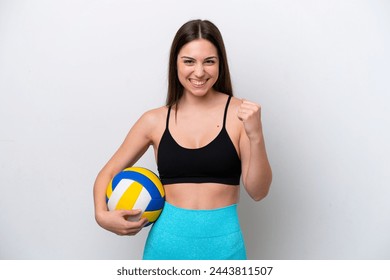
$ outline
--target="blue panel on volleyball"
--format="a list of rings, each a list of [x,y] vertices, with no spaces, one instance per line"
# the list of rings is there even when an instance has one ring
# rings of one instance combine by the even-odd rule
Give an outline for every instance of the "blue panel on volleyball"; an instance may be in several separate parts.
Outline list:
[[[152,199],[148,205],[145,211],[153,211],[162,209],[164,205],[165,201],[164,199]]]
[[[148,191],[152,198],[155,199],[161,198],[161,195],[157,188],[156,188],[154,184],[149,178],[144,175],[137,172],[131,171],[124,171],[123,173],[129,174],[128,175],[123,177],[126,178],[131,179],[139,183],[145,187]]]
[[[112,190],[114,191],[116,187],[122,179],[129,179],[134,180],[134,179],[126,175],[124,171],[123,171],[119,173],[112,179]]]

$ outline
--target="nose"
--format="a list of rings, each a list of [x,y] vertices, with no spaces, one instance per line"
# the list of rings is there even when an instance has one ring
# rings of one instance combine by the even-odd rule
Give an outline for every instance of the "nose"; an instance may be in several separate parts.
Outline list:
[[[196,77],[200,77],[204,76],[204,68],[202,64],[197,64],[195,67],[194,74]]]

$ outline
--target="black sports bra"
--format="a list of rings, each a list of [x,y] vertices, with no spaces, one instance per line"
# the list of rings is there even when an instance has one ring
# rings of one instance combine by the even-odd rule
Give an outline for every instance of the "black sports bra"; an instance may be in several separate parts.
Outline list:
[[[225,109],[222,129],[215,139],[204,147],[192,149],[182,147],[173,138],[169,130],[169,122],[171,107],[168,110],[166,124],[166,128],[162,136],[158,149],[157,162],[160,178],[163,184],[190,183],[218,183],[230,185],[239,185],[241,173],[241,161],[225,127],[227,112],[231,97],[229,95]]]

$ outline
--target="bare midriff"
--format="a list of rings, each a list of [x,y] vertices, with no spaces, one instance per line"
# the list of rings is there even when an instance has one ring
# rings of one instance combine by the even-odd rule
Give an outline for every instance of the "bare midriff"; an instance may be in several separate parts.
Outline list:
[[[239,197],[239,186],[228,185],[212,183],[202,183],[198,184],[194,183],[182,183],[178,184],[172,184],[164,186],[166,194],[166,201],[175,206],[188,209],[213,209],[225,207],[234,204],[238,203]]]

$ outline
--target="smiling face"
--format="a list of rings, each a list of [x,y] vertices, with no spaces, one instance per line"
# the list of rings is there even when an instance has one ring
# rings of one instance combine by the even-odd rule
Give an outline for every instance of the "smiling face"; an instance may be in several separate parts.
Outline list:
[[[219,61],[217,49],[212,43],[204,39],[196,39],[184,45],[181,49],[178,55],[177,60],[178,79],[184,88],[184,94],[192,94],[196,96],[204,96],[211,90],[218,79],[219,73]]]

